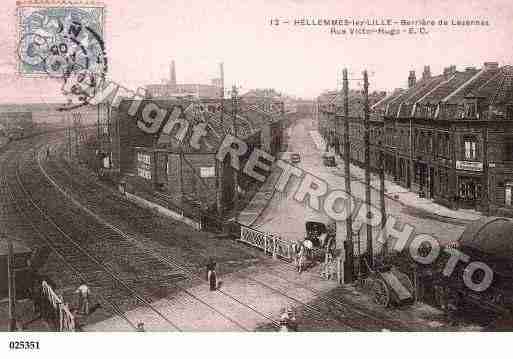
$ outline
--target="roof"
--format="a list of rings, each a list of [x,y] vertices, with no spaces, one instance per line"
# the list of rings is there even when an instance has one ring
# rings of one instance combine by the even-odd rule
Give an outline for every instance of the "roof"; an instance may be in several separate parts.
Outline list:
[[[471,70],[469,71],[459,72],[457,71],[451,74],[447,74],[447,79],[443,82],[431,93],[423,99],[422,104],[429,103],[433,104],[437,104],[442,101],[457,90],[463,85],[467,82],[479,72],[476,70]]]
[[[513,220],[499,217],[484,217],[468,225],[462,234],[459,239],[459,244],[462,249],[466,247],[479,252],[485,255],[500,259],[508,260],[509,261],[513,260]]]
[[[208,136],[215,142],[208,141],[210,149],[215,148],[221,143],[225,135],[230,134],[234,135],[234,124],[231,104],[231,100],[225,100],[223,108],[223,116],[221,122],[221,105],[220,101],[206,100],[174,99],[160,99],[156,98],[143,100],[143,102],[150,102],[155,104],[161,108],[169,111],[176,106],[183,108],[183,115],[192,127],[200,123],[206,123],[206,130],[212,136]],[[270,124],[275,120],[281,119],[281,117],[274,117],[252,109],[245,109],[241,107],[237,112],[235,124],[238,138],[246,139],[260,132],[264,126]],[[178,146],[185,152],[194,151],[190,145],[189,140],[179,144],[174,136],[169,136],[169,140],[163,142],[163,146],[172,148]],[[126,111],[129,109],[131,100],[126,98],[119,107],[121,118],[125,118]],[[141,105],[136,115],[136,119],[142,116],[141,111],[145,107]],[[215,105],[215,111],[208,110],[209,106]],[[160,135],[161,128],[158,134],[151,135],[157,139]],[[157,142],[157,147],[161,146]],[[143,146],[142,142],[139,146]]]
[[[402,118],[411,116],[414,107],[416,103],[425,101],[426,98],[428,98],[442,86],[445,79],[441,74],[440,76],[436,76],[420,81],[416,86],[411,89],[407,91],[403,100],[398,108],[397,116]]]
[[[395,89],[392,93],[386,96],[374,104],[371,108],[374,111],[383,111],[383,113],[386,109],[388,104],[394,101],[404,93],[406,91],[403,89]]]
[[[403,91],[396,91],[391,95],[377,103],[372,109],[375,113],[382,113],[388,117],[402,118],[417,117],[427,117],[428,109],[439,108],[439,119],[456,116],[454,111],[460,111],[465,100],[474,97],[484,98],[486,104],[499,106],[506,105],[513,105],[513,66],[494,67],[485,65],[482,69],[467,68],[463,71],[456,71],[454,67],[443,74],[418,81],[415,86]],[[430,112],[429,117],[434,117],[435,112]]]
[[[348,102],[349,102],[349,117],[356,118],[363,118],[364,108],[364,97],[362,91],[354,90],[350,90]],[[344,97],[342,92],[330,91],[322,94],[318,97],[319,101],[328,104],[335,105],[337,114],[343,115],[343,105]],[[373,92],[369,94],[369,106],[371,107],[375,104],[387,97],[384,92]]]
[[[254,89],[249,91],[241,96],[242,98],[247,97],[256,97],[275,98],[280,98],[281,96],[282,95],[275,90],[273,89]]]
[[[494,71],[492,76],[483,84],[478,88],[471,92],[475,96],[487,98],[491,104],[499,105],[504,104],[509,104],[513,103],[513,66],[507,66],[501,67],[498,71]]]

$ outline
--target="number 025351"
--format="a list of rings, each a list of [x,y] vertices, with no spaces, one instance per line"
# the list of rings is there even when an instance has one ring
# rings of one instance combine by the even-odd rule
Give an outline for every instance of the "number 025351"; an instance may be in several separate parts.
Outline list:
[[[39,345],[39,341],[10,341],[9,344],[9,349],[14,350],[37,350],[40,348]]]

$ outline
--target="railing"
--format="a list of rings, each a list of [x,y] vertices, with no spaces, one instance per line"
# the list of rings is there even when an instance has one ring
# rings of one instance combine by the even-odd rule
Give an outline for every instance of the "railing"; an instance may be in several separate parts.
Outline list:
[[[63,302],[62,297],[56,294],[51,287],[46,281],[42,281],[42,292],[43,296],[49,303],[53,308],[58,316],[58,327],[59,331],[75,331],[75,320],[74,316],[71,312],[67,304]]]
[[[242,226],[241,229],[239,241],[261,249],[267,254],[272,255],[274,259],[279,257],[286,260],[292,260],[293,256],[292,243],[282,239],[275,235],[259,231],[248,227]]]

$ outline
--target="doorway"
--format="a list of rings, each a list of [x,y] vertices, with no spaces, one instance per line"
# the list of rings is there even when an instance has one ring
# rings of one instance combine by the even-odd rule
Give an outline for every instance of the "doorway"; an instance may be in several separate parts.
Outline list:
[[[471,177],[459,177],[459,192],[458,194],[460,202],[462,206],[471,208],[475,208],[477,204],[481,198],[481,190],[482,186],[479,179]]]

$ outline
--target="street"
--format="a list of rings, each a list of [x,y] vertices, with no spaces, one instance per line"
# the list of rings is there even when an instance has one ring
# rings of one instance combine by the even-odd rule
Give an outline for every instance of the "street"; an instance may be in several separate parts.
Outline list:
[[[277,191],[267,207],[261,214],[254,226],[260,230],[277,233],[284,238],[293,241],[304,238],[305,232],[305,222],[316,218],[327,219],[326,215],[321,214],[302,203],[298,203],[293,197],[299,181],[294,176],[284,193]],[[295,165],[307,172],[324,180],[328,183],[330,190],[337,189],[345,190],[343,166],[339,159],[337,168],[323,166],[321,155],[324,150],[319,150],[312,138],[311,131],[316,131],[315,125],[310,118],[304,118],[290,128],[288,153],[299,153],[301,157],[301,162]],[[386,214],[396,216],[399,225],[406,223],[414,226],[416,233],[430,234],[439,240],[442,244],[455,240],[460,236],[464,229],[463,225],[448,221],[443,218],[437,218],[424,211],[404,205],[386,197]],[[353,196],[361,200],[364,199],[365,188],[363,182],[353,179],[351,183]],[[372,205],[379,207],[379,192],[371,189]],[[353,230],[357,231],[356,222]],[[337,224],[344,226],[346,222]],[[366,231],[362,229],[362,234]]]

